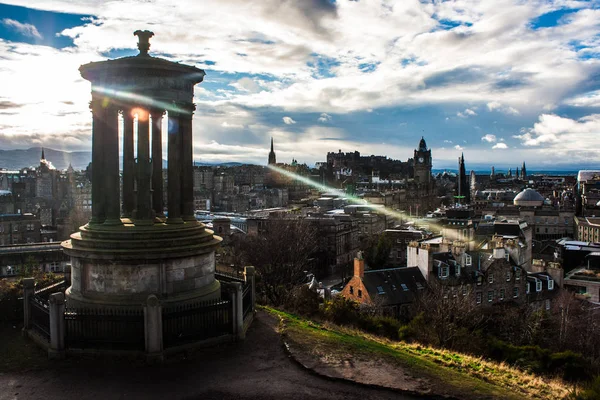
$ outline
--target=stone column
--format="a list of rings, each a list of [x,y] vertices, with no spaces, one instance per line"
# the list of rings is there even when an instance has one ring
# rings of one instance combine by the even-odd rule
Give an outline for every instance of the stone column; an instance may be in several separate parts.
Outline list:
[[[24,300],[23,307],[24,312],[23,333],[31,329],[31,300],[35,293],[35,282],[34,278],[23,278],[23,291],[24,297],[23,302]]]
[[[179,122],[179,115],[174,111],[169,111],[168,132],[168,216],[167,223],[183,223],[181,216],[181,138]]]
[[[135,196],[134,191],[135,171],[134,148],[134,139],[133,135],[134,127],[134,120],[131,108],[124,108],[123,113],[124,126],[123,133],[123,211],[123,215],[128,218],[132,217],[133,211],[135,207]]]
[[[163,188],[162,161],[162,122],[163,110],[153,110],[151,114],[152,118],[152,204],[155,215],[159,217],[164,217]]]
[[[181,201],[182,217],[184,221],[196,221],[194,213],[194,201],[193,188],[194,184],[193,173],[193,141],[192,122],[193,114],[192,108],[188,109],[180,116],[181,148],[181,162],[182,166],[181,183]]]
[[[152,224],[153,220],[151,202],[152,200],[150,191],[151,185],[152,168],[150,163],[149,118],[148,112],[144,110],[138,109],[137,114],[138,114],[137,157],[136,171],[137,185],[137,206],[134,214],[135,224],[140,225]]]
[[[65,322],[64,318],[65,306],[65,297],[64,293],[52,293],[49,298],[49,311],[50,333],[50,345],[48,349],[48,355],[50,359],[61,359],[65,357]]]
[[[105,120],[105,110],[102,106],[102,99],[94,97],[90,103],[90,107],[92,111],[92,186],[92,217],[89,224],[100,224],[104,222],[106,218],[104,196],[105,196],[104,179],[104,139],[106,127]]]
[[[104,169],[100,172],[104,174],[104,193],[100,194],[106,199],[105,208],[106,206],[106,218],[104,222],[105,225],[118,225],[122,224],[120,217],[120,188],[119,165],[118,123],[118,109],[112,105],[105,108],[105,116],[104,147]]]
[[[163,361],[163,340],[162,317],[162,308],[156,295],[150,295],[147,299],[144,308],[145,336],[145,345],[147,362]]]
[[[245,339],[243,312],[243,286],[241,282],[231,282],[230,285],[232,287],[231,300],[233,312],[232,318],[233,322],[233,334],[239,339]]]

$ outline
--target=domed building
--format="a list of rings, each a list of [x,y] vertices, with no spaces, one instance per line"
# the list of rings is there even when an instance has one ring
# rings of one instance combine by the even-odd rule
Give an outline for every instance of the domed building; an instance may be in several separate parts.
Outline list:
[[[531,188],[527,188],[522,191],[514,198],[513,203],[516,206],[520,206],[539,207],[543,205],[545,198],[539,193]]]

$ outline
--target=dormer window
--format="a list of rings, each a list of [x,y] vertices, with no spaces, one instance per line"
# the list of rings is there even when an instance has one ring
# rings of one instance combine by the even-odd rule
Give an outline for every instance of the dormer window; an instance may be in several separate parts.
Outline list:
[[[511,274],[509,270],[507,273],[506,271],[506,280],[507,282],[510,281],[511,277]]]
[[[472,257],[470,255],[466,254],[465,255],[465,265],[467,266],[471,266],[472,264]]]
[[[542,291],[542,284],[541,280],[536,280],[536,291],[538,292]]]
[[[443,279],[448,277],[449,275],[449,267],[447,266],[441,266],[439,271],[439,277]]]
[[[554,280],[550,279],[548,281],[548,290],[553,290],[554,288]]]
[[[482,276],[478,276],[477,279],[477,284],[479,287],[482,283],[482,279],[483,280]]]
[[[456,264],[455,267],[455,273],[456,277],[460,277],[461,272],[461,268],[460,264]]]
[[[494,278],[493,273],[489,273],[488,278],[488,283],[490,283],[490,284],[494,282]]]
[[[520,280],[521,275],[521,271],[518,267],[516,270],[515,268],[515,278],[516,280]]]

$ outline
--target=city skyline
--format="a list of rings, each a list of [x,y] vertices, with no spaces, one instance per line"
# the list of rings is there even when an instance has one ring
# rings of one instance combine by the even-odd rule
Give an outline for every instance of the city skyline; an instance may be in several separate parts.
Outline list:
[[[599,12],[598,2],[505,2],[492,4],[403,2],[395,5],[381,3],[313,1],[300,3],[277,1],[249,4],[233,1],[199,5],[183,2],[175,6],[159,1],[152,3],[125,2],[103,4],[92,1],[16,1],[0,4],[0,45],[6,57],[0,61],[0,79],[6,83],[0,99],[0,149],[22,149],[37,146],[72,151],[91,150],[90,86],[79,77],[79,66],[87,62],[138,54],[131,27],[155,31],[150,54],[206,69],[207,77],[195,90],[196,113],[194,118],[195,160],[201,162],[243,162],[267,164],[270,137],[274,138],[278,161],[323,162],[328,151],[355,151],[407,160],[423,135],[432,151],[434,168],[455,168],[460,154],[464,152],[468,170],[476,165],[519,166],[524,160],[531,169],[566,169],[591,168],[600,161],[600,112]],[[367,29],[356,29],[358,18]]]

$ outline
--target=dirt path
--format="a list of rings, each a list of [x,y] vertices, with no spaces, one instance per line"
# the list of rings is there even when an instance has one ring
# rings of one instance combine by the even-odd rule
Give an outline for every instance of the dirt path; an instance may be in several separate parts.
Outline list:
[[[301,399],[314,398],[331,400],[404,399],[417,399],[409,396],[347,383],[330,381],[308,372],[289,359],[283,349],[279,336],[276,331],[278,320],[274,317],[261,312],[255,320],[244,342],[204,350],[194,354],[191,358],[172,361],[160,366],[147,366],[142,364],[101,360],[70,360],[58,363],[56,368],[22,373],[7,373],[0,375],[0,400],[27,399],[59,400],[70,399],[182,399],[186,400],[199,399]]]

